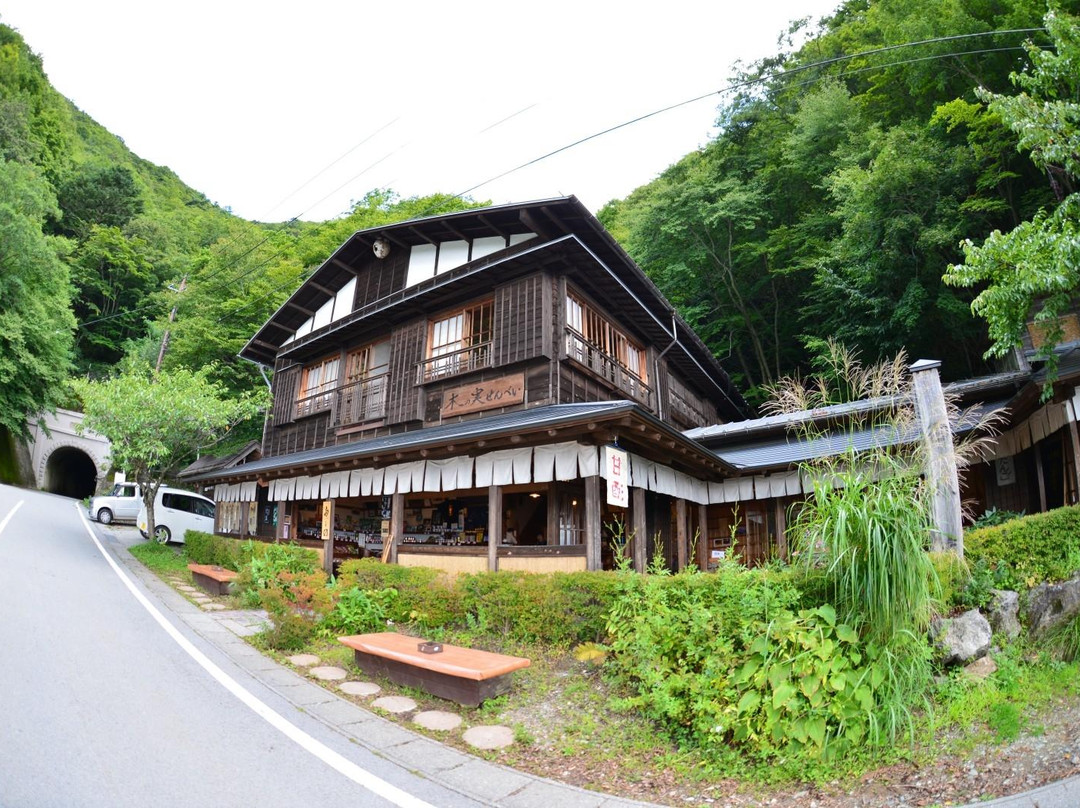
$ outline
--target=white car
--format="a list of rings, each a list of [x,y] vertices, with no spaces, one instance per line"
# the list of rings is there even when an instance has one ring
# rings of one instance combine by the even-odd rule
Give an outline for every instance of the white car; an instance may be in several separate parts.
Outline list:
[[[106,525],[110,524],[114,521],[135,521],[142,505],[142,493],[138,483],[125,482],[116,484],[110,493],[93,497],[90,501],[88,510],[90,518]]]
[[[158,490],[155,500],[155,524],[154,541],[164,544],[174,540],[183,544],[185,531],[194,530],[214,534],[215,503],[208,498],[194,492],[162,486]],[[142,507],[138,514],[137,525],[144,538],[148,537],[146,508]]]

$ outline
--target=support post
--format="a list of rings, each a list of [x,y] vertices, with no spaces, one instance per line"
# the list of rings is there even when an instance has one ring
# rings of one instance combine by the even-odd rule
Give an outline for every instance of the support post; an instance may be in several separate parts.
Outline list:
[[[488,491],[488,571],[495,572],[498,568],[498,546],[503,534],[503,508],[502,487],[497,485],[491,485]]]
[[[1072,403],[1068,402],[1069,411],[1073,416],[1068,425],[1069,426],[1070,442],[1072,453],[1074,480],[1074,499],[1070,504],[1075,504],[1080,501],[1080,434],[1079,434]]]
[[[708,571],[709,543],[708,538],[707,505],[699,504],[697,510],[697,523],[698,521],[696,556],[696,561],[699,569],[703,572]]]
[[[950,550],[963,557],[963,536],[958,476],[952,436],[938,370],[941,362],[930,360],[920,360],[908,368],[913,376],[917,410],[927,454],[926,478],[931,490],[933,523],[931,547],[936,551]]]
[[[602,569],[601,558],[601,518],[600,479],[598,475],[585,477],[585,537],[587,570],[596,571]]]
[[[547,508],[546,545],[551,546],[558,545],[560,539],[559,535],[560,503],[559,489],[556,483],[549,483],[547,490]]]
[[[1040,509],[1040,513],[1045,513],[1048,509],[1045,475],[1041,448],[1038,442],[1034,442],[1032,446],[1036,468]]]
[[[775,505],[775,522],[777,534],[777,553],[779,558],[785,561],[789,561],[789,551],[786,530],[786,512],[783,502],[779,498],[774,501]]]
[[[688,517],[687,500],[678,497],[675,501],[676,507],[676,571],[681,571],[687,567],[689,538],[688,535]]]
[[[647,567],[647,547],[648,537],[647,533],[646,502],[645,489],[631,487],[631,512],[633,539],[632,551],[633,565],[636,573],[644,573]]]
[[[333,556],[334,546],[333,535],[335,512],[335,500],[327,499],[322,502],[321,535],[323,546],[323,569],[330,575],[333,571]]]
[[[398,549],[403,537],[404,519],[404,494],[396,493],[391,496],[390,534],[387,540],[390,542],[389,553],[385,554],[389,563],[397,564],[398,558]]]

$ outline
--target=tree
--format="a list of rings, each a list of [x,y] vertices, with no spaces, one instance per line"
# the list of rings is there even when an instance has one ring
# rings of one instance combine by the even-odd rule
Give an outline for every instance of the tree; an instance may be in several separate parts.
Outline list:
[[[43,234],[42,227],[47,217],[56,214],[56,203],[48,186],[34,168],[0,159],[0,426],[17,435],[27,435],[27,417],[55,409],[66,396],[65,383],[71,368],[72,338],[75,320],[70,311],[72,292],[67,268],[57,256],[56,244]]]
[[[970,308],[987,321],[992,344],[987,354],[1001,357],[1020,344],[1030,312],[1041,304],[1033,319],[1044,327],[1047,337],[1039,351],[1048,361],[1050,385],[1057,370],[1053,347],[1061,338],[1060,317],[1071,308],[1080,282],[1080,194],[1073,189],[1080,170],[1080,73],[1076,68],[1080,55],[1080,18],[1052,12],[1045,17],[1045,24],[1056,46],[1052,52],[1028,45],[1032,69],[1010,77],[1021,92],[1011,96],[980,91],[991,112],[998,115],[1019,137],[1018,148],[1029,151],[1032,160],[1043,170],[1060,203],[1050,211],[1045,209],[1007,233],[996,230],[980,245],[970,238],[963,241],[964,263],[949,266],[944,281],[957,286],[987,285],[975,298]]]
[[[132,172],[124,166],[114,165],[105,167],[91,166],[80,169],[62,183],[58,192],[58,199],[63,215],[60,226],[63,232],[85,239],[94,225],[121,228],[143,211],[143,202]]]
[[[76,380],[74,386],[83,403],[85,415],[81,428],[97,432],[110,440],[112,466],[124,469],[141,485],[148,518],[147,533],[153,537],[155,526],[153,505],[159,487],[202,451],[218,444],[234,426],[265,408],[268,396],[262,389],[236,399],[227,398],[222,386],[209,380],[211,366],[195,371],[184,368],[152,374],[148,365],[129,363],[119,375],[103,381]]]

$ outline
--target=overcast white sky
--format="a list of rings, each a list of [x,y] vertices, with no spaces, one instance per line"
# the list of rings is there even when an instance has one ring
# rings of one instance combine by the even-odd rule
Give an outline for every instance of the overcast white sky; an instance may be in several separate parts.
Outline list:
[[[390,187],[405,197],[437,192],[460,193],[555,149],[638,116],[725,87],[737,59],[747,63],[774,52],[791,19],[831,13],[840,0],[664,0],[660,2],[588,0],[413,2],[242,2],[227,0],[158,3],[145,0],[2,0],[0,21],[18,29],[43,62],[54,86],[146,160],[171,167],[187,184],[243,217],[256,220],[323,219],[339,216],[371,188]],[[573,193],[593,210],[630,192],[709,139],[720,97],[712,97],[609,134],[476,189],[470,196],[502,204]]]

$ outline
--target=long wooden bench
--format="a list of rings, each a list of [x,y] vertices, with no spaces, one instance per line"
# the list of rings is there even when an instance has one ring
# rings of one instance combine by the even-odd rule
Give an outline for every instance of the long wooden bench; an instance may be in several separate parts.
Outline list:
[[[189,563],[188,568],[192,573],[194,583],[205,591],[212,595],[228,595],[231,582],[237,577],[238,573],[218,566]]]
[[[423,640],[392,632],[338,637],[339,641],[354,649],[355,663],[369,675],[383,675],[398,684],[417,688],[463,705],[476,707],[485,700],[506,692],[510,685],[510,674],[531,664],[529,659],[449,645],[440,645],[441,651],[429,654],[418,649]]]

